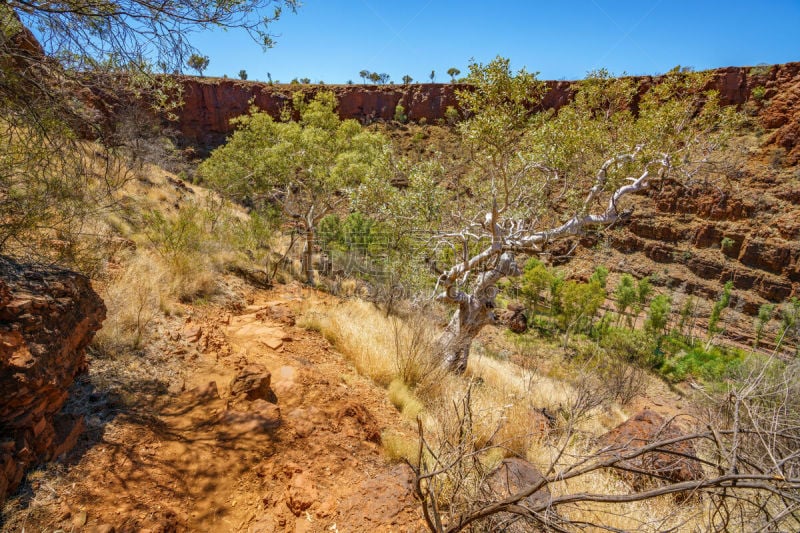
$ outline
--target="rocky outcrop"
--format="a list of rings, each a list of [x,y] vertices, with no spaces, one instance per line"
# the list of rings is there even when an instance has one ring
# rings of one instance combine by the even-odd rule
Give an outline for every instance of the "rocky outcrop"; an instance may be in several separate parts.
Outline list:
[[[528,329],[527,321],[527,317],[525,313],[526,307],[522,304],[518,302],[510,302],[505,310],[500,310],[495,313],[496,317],[498,323],[507,327],[514,333],[524,333]]]
[[[85,349],[105,318],[105,305],[93,290],[88,279],[80,274],[59,268],[20,264],[0,256],[0,502],[17,487],[29,466],[56,458],[74,446],[83,427],[83,419],[60,414],[75,377],[86,370]]]
[[[393,119],[397,104],[402,105],[408,120],[415,122],[445,120],[447,107],[457,107],[456,90],[469,88],[465,84],[419,84],[374,86],[362,85],[276,85],[259,82],[224,79],[205,79],[185,76],[178,79],[182,85],[184,105],[177,113],[177,119],[173,124],[188,143],[208,147],[219,145],[233,129],[230,120],[247,112],[251,105],[276,117],[292,100],[293,92],[300,91],[310,96],[322,90],[333,92],[337,98],[340,117],[354,119],[364,122]],[[731,67],[715,69],[707,88],[717,90],[723,103],[727,105],[741,105],[749,99],[754,87],[765,87],[767,98],[789,86],[795,87],[791,91],[800,92],[797,82],[800,63],[790,63],[765,68]],[[797,100],[790,90],[773,109],[773,103],[764,119],[767,128],[783,128],[775,140],[795,158],[797,142],[797,120],[792,115]],[[547,81],[545,94],[539,109],[557,109],[569,102],[575,94],[575,81]],[[657,76],[638,77],[643,92],[659,81]]]
[[[675,482],[691,481],[702,478],[703,472],[700,462],[691,458],[696,456],[696,451],[691,441],[685,440],[663,446],[658,450],[650,451],[619,463],[625,479],[637,490],[641,490],[660,480]],[[684,433],[676,426],[673,420],[667,421],[664,417],[649,409],[645,409],[601,437],[598,442],[600,455],[621,456],[656,442],[683,437]]]
[[[405,115],[413,122],[434,121],[443,118],[448,107],[456,106],[455,90],[464,87],[456,84],[425,84],[374,86],[277,85],[255,82],[228,80],[208,80],[188,77],[180,78],[183,88],[183,106],[178,112],[174,125],[187,142],[207,147],[220,144],[233,127],[229,120],[246,113],[253,106],[277,118],[286,107],[291,108],[293,94],[298,91],[310,98],[320,91],[332,91],[338,100],[338,111],[341,119],[356,119],[364,123],[393,119],[398,104],[403,106]]]
[[[500,465],[487,476],[485,487],[489,501],[499,501],[528,488],[543,482],[544,478],[539,470],[534,465],[522,459],[513,457],[502,460]],[[521,521],[513,520],[514,516],[509,513],[500,513],[488,518],[486,525],[494,529],[499,528],[510,533],[514,532],[535,531],[540,529],[530,529],[536,525]],[[519,502],[523,506],[531,508],[539,508],[548,504],[551,498],[551,493],[545,482],[541,488]],[[542,517],[547,513],[541,513]],[[514,524],[508,527],[509,523]]]

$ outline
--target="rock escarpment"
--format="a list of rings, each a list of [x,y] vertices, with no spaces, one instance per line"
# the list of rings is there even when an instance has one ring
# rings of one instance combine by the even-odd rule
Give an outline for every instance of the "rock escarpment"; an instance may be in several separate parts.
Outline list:
[[[59,268],[19,264],[0,255],[0,502],[17,487],[29,466],[58,457],[74,445],[83,427],[83,419],[60,413],[75,377],[86,370],[85,349],[105,318],[105,307],[101,299],[92,289],[87,277]]]
[[[285,108],[291,109],[292,95],[298,90],[310,97],[320,91],[332,91],[338,100],[338,111],[341,119],[356,119],[365,123],[377,120],[392,120],[398,104],[402,105],[409,120],[417,122],[424,120],[433,121],[444,117],[447,108],[456,105],[455,91],[460,85],[426,84],[377,86],[273,85],[264,83],[229,80],[210,80],[185,77],[178,79],[182,84],[183,106],[176,112],[177,118],[173,125],[187,143],[208,147],[219,145],[234,128],[229,120],[247,113],[251,105],[277,118]]]
[[[176,112],[177,118],[173,125],[187,143],[208,147],[213,147],[223,142],[226,135],[234,129],[229,120],[246,113],[252,105],[278,118],[285,107],[291,103],[293,92],[300,91],[310,95],[323,90],[333,92],[338,100],[338,110],[341,118],[368,122],[376,120],[393,120],[397,104],[402,105],[406,116],[411,122],[436,121],[446,118],[447,107],[457,107],[456,91],[469,86],[458,84],[357,85],[284,85],[226,79],[207,79],[184,76],[177,79],[182,86],[183,107]],[[724,105],[740,105],[749,100],[754,87],[764,88],[766,98],[782,95],[778,105],[765,118],[767,128],[780,128],[775,139],[794,157],[799,157],[797,122],[787,115],[787,109],[796,107],[795,94],[800,88],[796,83],[800,69],[800,62],[768,67],[728,67],[714,70],[708,89],[717,89]],[[569,102],[575,93],[575,83],[568,81],[546,81],[547,90],[541,105],[543,109],[557,109]],[[657,82],[658,76],[639,77],[642,92]]]

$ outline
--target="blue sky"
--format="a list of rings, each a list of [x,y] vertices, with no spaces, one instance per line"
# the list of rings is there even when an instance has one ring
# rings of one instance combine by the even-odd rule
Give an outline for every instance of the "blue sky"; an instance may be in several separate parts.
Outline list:
[[[396,83],[406,74],[426,82],[432,69],[437,72],[436,81],[447,81],[446,69],[455,67],[466,73],[470,57],[484,63],[499,54],[511,59],[513,68],[525,67],[530,71],[538,71],[542,79],[581,79],[589,70],[605,67],[614,73],[645,74],[661,73],[678,64],[696,69],[800,61],[800,0],[767,1],[609,0],[539,1],[509,0],[496,2],[467,0],[305,0],[296,15],[287,14],[271,28],[277,36],[277,46],[265,52],[245,34],[230,31],[198,34],[191,41],[212,60],[205,75],[234,77],[244,68],[252,79],[264,80],[269,72],[274,80],[287,82],[296,77],[331,83],[360,82],[358,72],[363,69],[389,73]]]

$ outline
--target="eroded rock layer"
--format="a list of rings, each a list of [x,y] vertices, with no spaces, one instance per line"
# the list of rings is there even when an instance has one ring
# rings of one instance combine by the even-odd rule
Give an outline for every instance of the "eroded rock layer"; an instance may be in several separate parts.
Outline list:
[[[0,503],[18,486],[27,468],[32,465],[55,458],[69,450],[75,443],[83,427],[83,418],[60,414],[75,376],[86,370],[85,349],[105,318],[105,307],[101,299],[92,289],[88,278],[68,270],[37,265],[22,265],[0,255]]]

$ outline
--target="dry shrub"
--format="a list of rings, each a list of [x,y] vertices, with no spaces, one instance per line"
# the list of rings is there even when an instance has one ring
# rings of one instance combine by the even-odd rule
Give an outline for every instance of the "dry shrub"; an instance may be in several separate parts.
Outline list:
[[[409,437],[394,431],[388,430],[381,433],[381,443],[385,453],[390,460],[399,462],[406,461],[412,464],[417,464],[419,461],[419,446],[417,437]]]
[[[446,371],[441,363],[442,357],[436,342],[436,335],[431,326],[432,321],[424,309],[415,309],[406,318],[391,317],[394,346],[394,362],[397,375],[404,383],[418,391],[421,395],[432,396],[432,389],[436,388]]]
[[[655,533],[665,531],[704,531],[708,529],[701,524],[705,506],[698,498],[678,504],[673,496],[668,495],[644,501],[632,502],[598,503],[586,502],[559,506],[559,513],[563,519],[588,525],[595,524],[597,530],[608,531],[638,531]],[[598,470],[564,481],[556,481],[548,485],[554,497],[579,493],[625,494],[630,492],[630,488],[619,477],[608,471]]]
[[[300,322],[301,326],[318,331],[354,364],[359,373],[368,377],[381,386],[388,386],[396,376],[392,355],[395,346],[390,319],[385,317],[370,304],[360,300],[345,301],[333,306],[313,295],[306,303],[307,307]]]
[[[110,279],[101,295],[107,307],[107,317],[101,330],[97,332],[93,343],[104,352],[115,356],[129,349],[138,350],[146,340],[150,326],[159,313],[168,276],[163,264],[156,258],[141,252],[133,255],[125,264],[124,268]]]
[[[602,383],[607,387],[609,393],[620,405],[624,406],[628,405],[631,401],[645,392],[647,383],[647,372],[638,366],[630,364],[617,357],[610,357],[602,360],[598,366],[597,370]]]
[[[164,262],[167,269],[166,291],[171,296],[185,303],[191,302],[198,298],[205,298],[211,296],[217,292],[218,288],[216,280],[217,271],[208,259],[200,254],[191,253],[167,258]]]
[[[424,410],[424,406],[404,382],[401,378],[396,378],[389,384],[388,391],[388,395],[391,402],[406,417],[413,420]]]

